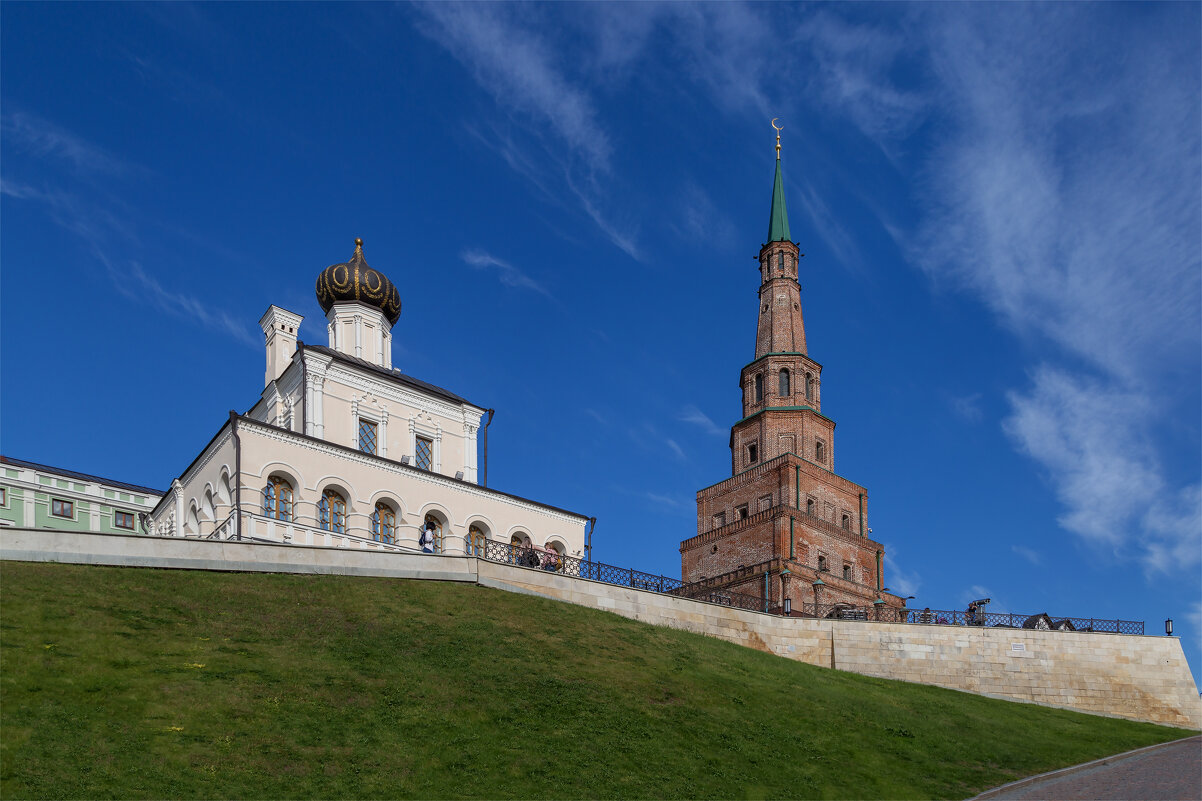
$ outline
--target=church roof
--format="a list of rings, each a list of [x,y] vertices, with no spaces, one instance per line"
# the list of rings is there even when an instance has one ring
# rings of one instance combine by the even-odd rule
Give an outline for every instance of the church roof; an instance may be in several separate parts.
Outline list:
[[[328,313],[336,302],[357,302],[378,308],[394,326],[401,314],[401,304],[396,287],[388,278],[368,265],[363,254],[362,239],[356,238],[354,254],[348,262],[329,266],[318,277],[316,289],[318,301],[323,311]]]
[[[478,408],[483,408],[445,389],[405,374],[397,369],[389,369],[357,357],[348,355],[332,348],[298,342],[298,349],[308,350],[325,355],[409,387],[423,393],[457,404],[465,404]]]
[[[770,216],[770,225],[768,242],[783,241],[792,241],[791,239],[785,201],[780,161],[778,156],[775,173]]]

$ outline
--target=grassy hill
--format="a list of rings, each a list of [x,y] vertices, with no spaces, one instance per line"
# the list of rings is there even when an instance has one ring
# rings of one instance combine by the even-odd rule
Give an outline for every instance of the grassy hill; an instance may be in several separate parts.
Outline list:
[[[367,578],[232,574],[4,562],[0,566],[0,796],[7,798],[377,797],[600,798],[963,798],[1007,780],[1190,734],[1181,730],[1072,713],[812,667],[711,639],[556,602],[466,585]]]

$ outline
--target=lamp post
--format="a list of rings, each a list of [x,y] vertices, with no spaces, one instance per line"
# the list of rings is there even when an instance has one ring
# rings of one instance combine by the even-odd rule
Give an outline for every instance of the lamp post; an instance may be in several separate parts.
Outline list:
[[[1173,619],[1169,618],[1165,620],[1165,630],[1166,636],[1173,636]]]
[[[791,616],[790,582],[792,575],[790,570],[786,567],[781,571],[780,576],[782,588],[782,593],[783,603],[782,601],[783,613],[786,616]]]
[[[814,593],[815,613],[815,618],[821,618],[822,616],[819,608],[821,595],[820,594],[825,585],[820,576],[812,584]]]

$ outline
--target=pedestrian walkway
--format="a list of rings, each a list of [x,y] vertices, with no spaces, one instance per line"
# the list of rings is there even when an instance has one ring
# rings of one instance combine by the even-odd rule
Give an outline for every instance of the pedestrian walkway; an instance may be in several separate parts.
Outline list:
[[[1197,801],[1202,798],[1202,735],[1141,749],[1025,779],[987,791],[971,801],[1019,800],[1036,801]]]

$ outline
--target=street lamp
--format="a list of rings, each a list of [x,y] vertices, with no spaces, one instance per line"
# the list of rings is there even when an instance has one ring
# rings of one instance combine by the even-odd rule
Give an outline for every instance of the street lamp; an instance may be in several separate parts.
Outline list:
[[[1165,620],[1165,630],[1166,636],[1172,636],[1173,632],[1173,620],[1170,618]]]

